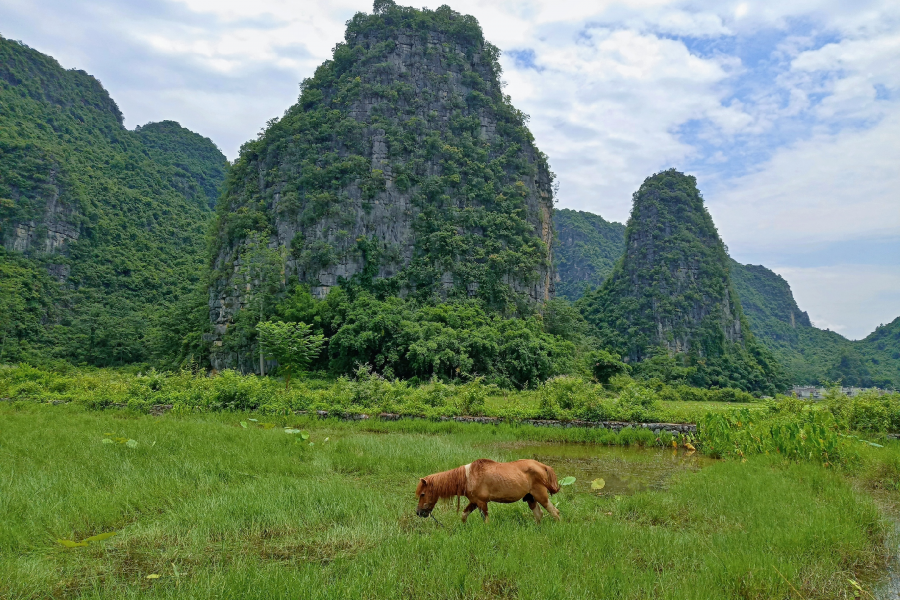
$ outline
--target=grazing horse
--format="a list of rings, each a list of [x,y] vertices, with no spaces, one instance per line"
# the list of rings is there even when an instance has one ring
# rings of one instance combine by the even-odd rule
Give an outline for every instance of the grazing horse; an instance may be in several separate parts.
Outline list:
[[[488,502],[511,503],[521,500],[527,502],[534,515],[536,522],[541,523],[542,513],[538,503],[545,508],[556,520],[560,519],[559,511],[549,500],[549,496],[560,491],[556,474],[552,468],[535,460],[526,459],[505,463],[500,463],[486,459],[478,459],[472,463],[421,478],[417,486],[416,494],[418,499],[417,516],[428,517],[439,499],[457,497],[457,511],[459,507],[459,497],[465,497],[470,501],[463,512],[461,521],[465,522],[470,513],[477,508],[481,510],[484,521],[488,522]]]

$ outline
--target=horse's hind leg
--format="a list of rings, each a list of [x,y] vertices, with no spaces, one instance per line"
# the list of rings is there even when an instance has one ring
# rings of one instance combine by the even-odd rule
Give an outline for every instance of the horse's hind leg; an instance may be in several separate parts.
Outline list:
[[[542,512],[537,502],[533,498],[528,501],[528,506],[533,512],[536,523],[540,524],[542,517]]]
[[[535,485],[532,490],[532,494],[537,501],[542,506],[558,521],[560,520],[560,514],[556,507],[549,501],[549,497],[548,490],[543,485]]]
[[[462,518],[462,522],[465,523],[470,513],[475,510],[477,506],[474,502],[470,502],[463,511]]]

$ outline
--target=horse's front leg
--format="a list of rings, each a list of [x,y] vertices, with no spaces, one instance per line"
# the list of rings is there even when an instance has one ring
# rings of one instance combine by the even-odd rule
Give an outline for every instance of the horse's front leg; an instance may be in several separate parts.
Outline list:
[[[545,487],[536,485],[532,490],[532,494],[538,503],[542,506],[558,521],[560,520],[560,514],[557,508],[550,502],[548,490]]]
[[[463,511],[462,518],[462,522],[465,523],[470,513],[476,509],[477,505],[473,502],[469,502],[469,503]]]
[[[484,522],[487,523],[489,518],[488,511],[488,505],[487,501],[477,501],[477,507],[481,510]]]

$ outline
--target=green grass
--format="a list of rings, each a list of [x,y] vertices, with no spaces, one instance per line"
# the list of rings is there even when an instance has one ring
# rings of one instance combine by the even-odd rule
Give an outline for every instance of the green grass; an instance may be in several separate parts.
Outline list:
[[[670,477],[667,490],[647,491],[630,496],[599,496],[582,480],[557,496],[564,521],[535,524],[524,504],[492,505],[489,525],[475,519],[462,526],[450,505],[435,511],[445,527],[414,516],[414,488],[417,477],[484,457],[500,460],[511,458],[516,440],[583,439],[584,431],[410,421],[395,423],[349,423],[233,413],[153,417],[125,410],[92,412],[74,404],[58,406],[20,403],[0,405],[0,598],[92,597],[367,598],[797,598],[792,586],[805,598],[853,597],[849,577],[871,583],[884,561],[885,524],[874,502],[839,474],[814,464],[789,464],[758,456],[746,462],[719,461],[699,471],[679,471]],[[84,548],[65,549],[55,539],[80,540],[110,530],[119,535]],[[297,424],[310,432],[312,447],[279,428]],[[104,436],[136,439],[137,447],[101,443]],[[253,417],[277,426],[266,430],[246,420]]]
[[[92,409],[116,405],[146,412],[154,405],[173,405],[176,412],[203,412],[238,409],[259,410],[267,414],[284,414],[318,410],[375,415],[384,412],[433,418],[441,416],[474,415],[498,416],[514,420],[537,418],[696,423],[708,412],[722,412],[737,406],[752,406],[748,403],[730,402],[669,400],[653,388],[627,378],[620,378],[617,385],[601,385],[573,377],[554,378],[533,390],[504,390],[479,380],[450,384],[434,381],[413,385],[403,381],[389,381],[376,376],[330,379],[298,378],[287,391],[283,381],[270,377],[244,376],[230,370],[213,377],[188,373],[135,372],[136,368],[116,369],[67,368],[60,371],[36,368],[26,365],[0,365],[0,399],[48,403],[75,403]]]

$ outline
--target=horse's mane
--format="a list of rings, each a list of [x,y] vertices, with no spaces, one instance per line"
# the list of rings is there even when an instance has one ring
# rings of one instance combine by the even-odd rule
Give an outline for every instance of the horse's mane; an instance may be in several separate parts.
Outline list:
[[[455,496],[464,496],[466,492],[466,481],[465,466],[461,466],[454,469],[430,475],[424,478],[430,488],[437,498],[449,498]]]
[[[464,465],[454,469],[430,475],[424,478],[438,498],[447,498],[465,496],[467,487],[466,466]],[[495,463],[488,459],[478,459],[469,464],[469,477],[473,477],[481,473],[486,465]]]

